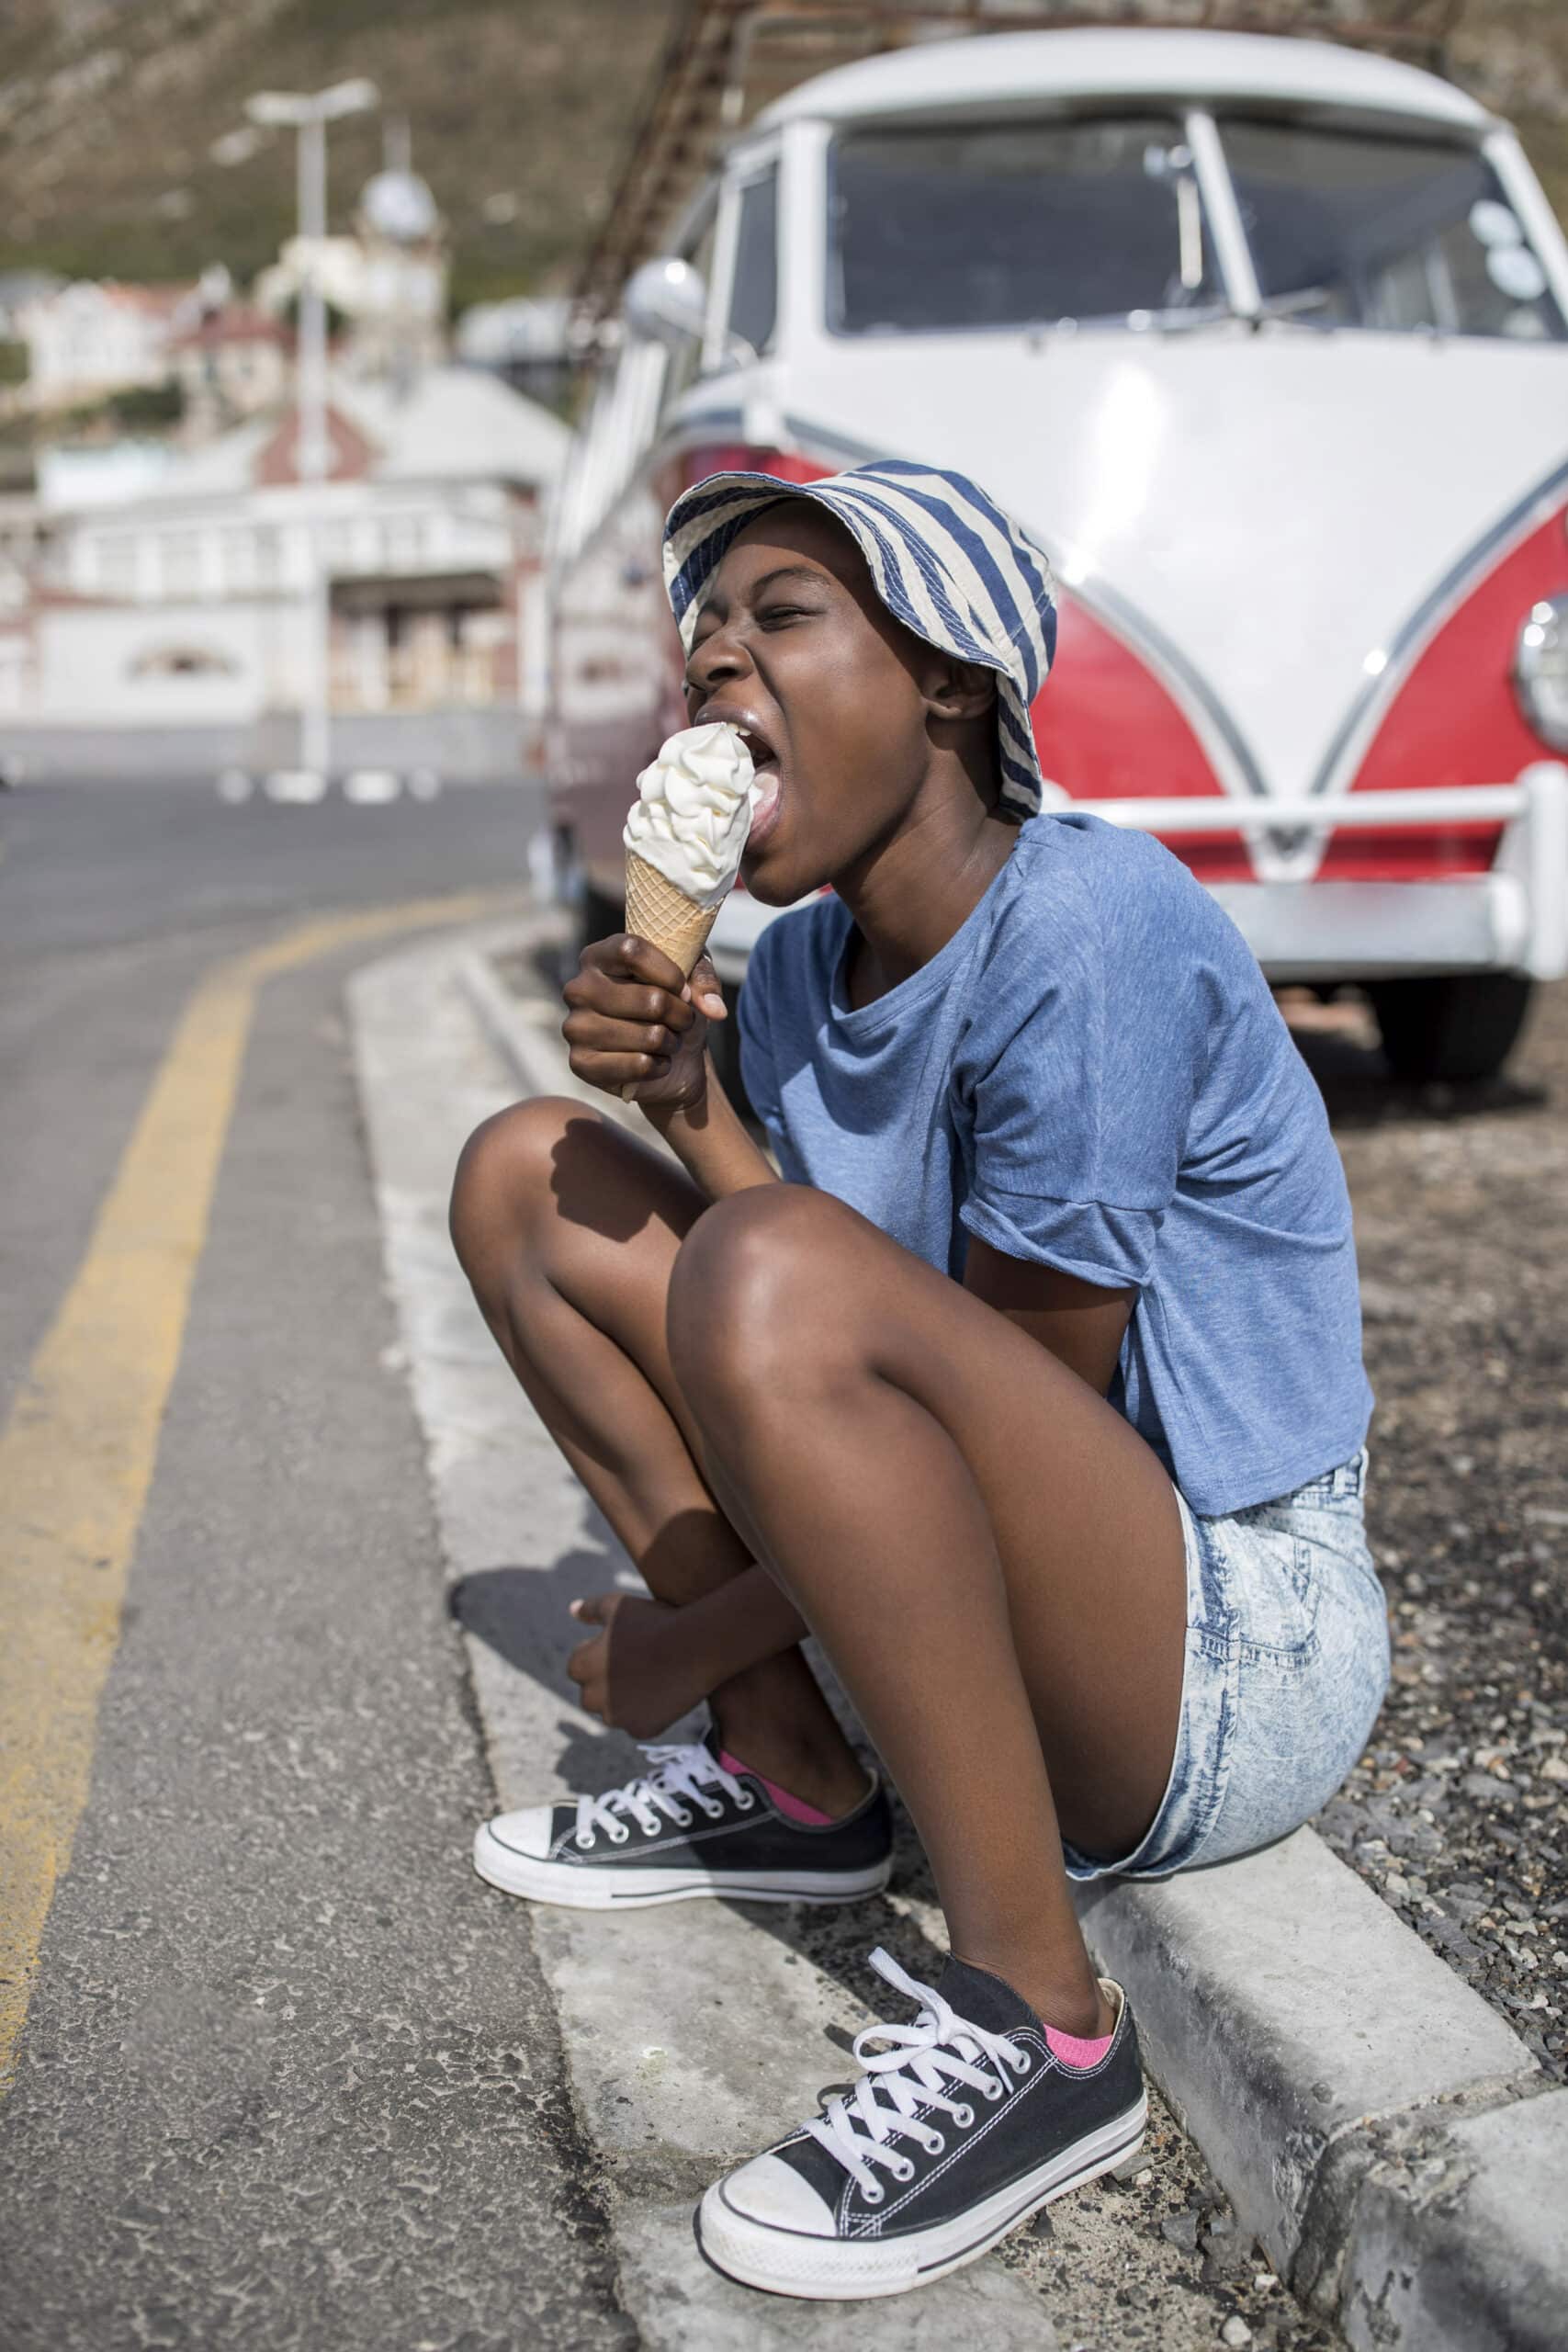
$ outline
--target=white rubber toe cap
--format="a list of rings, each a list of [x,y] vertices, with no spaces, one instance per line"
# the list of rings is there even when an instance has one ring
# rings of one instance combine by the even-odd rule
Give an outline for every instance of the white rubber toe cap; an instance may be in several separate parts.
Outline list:
[[[517,1810],[493,1817],[480,1830],[480,1838],[490,1840],[508,1850],[532,1860],[542,1860],[547,1857],[551,1841],[552,1810],[548,1805]]]
[[[829,2238],[836,2233],[833,2211],[799,2172],[777,2155],[770,2152],[753,2159],[728,2177],[720,2186],[724,2203],[759,2225]]]

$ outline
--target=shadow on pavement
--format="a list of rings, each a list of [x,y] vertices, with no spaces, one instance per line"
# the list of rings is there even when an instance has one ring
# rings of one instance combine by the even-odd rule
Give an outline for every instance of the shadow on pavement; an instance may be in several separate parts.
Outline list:
[[[471,1573],[453,1585],[448,1602],[453,1618],[510,1667],[575,1707],[580,1694],[565,1670],[565,1659],[583,1632],[567,1614],[568,1602],[581,1596],[631,1584],[626,1556],[605,1529],[601,1544],[574,1548],[547,1569],[505,1564]],[[869,2017],[884,2006],[866,1955],[882,1943],[919,1980],[934,1983],[946,1956],[908,1913],[880,1895],[841,1907],[726,1902],[750,1927],[762,1929],[836,1983]],[[621,1731],[595,1729],[565,1716],[556,1725],[561,1744],[556,1765],[566,1786],[595,1794],[626,1781],[642,1766],[637,1746]],[[934,1906],[935,1891],[922,1847],[894,1792],[895,1839],[893,1886],[904,1899]],[[874,1762],[868,1744],[830,1671],[817,1659],[818,1675],[863,1761]],[[660,1736],[671,1740],[700,1738],[704,1718],[694,1713]],[[828,2039],[847,2053],[850,2037],[833,2027]]]

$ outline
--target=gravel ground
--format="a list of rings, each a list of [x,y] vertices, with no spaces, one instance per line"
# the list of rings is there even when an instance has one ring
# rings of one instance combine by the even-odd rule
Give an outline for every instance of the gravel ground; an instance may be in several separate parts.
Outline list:
[[[1337,2352],[1341,2339],[1307,2317],[1254,2245],[1238,2231],[1225,2199],[1152,2088],[1149,2128],[1139,2171],[1124,2185],[1109,2178],[1058,2201],[1030,2228],[1004,2242],[997,2258],[1038,2285],[1065,2352],[1127,2352],[1139,2346],[1156,2352],[1208,2352],[1209,2346],[1255,2346],[1255,2352]]]
[[[1356,1209],[1370,1374],[1378,1397],[1368,1504],[1371,1544],[1389,1594],[1394,1637],[1393,1687],[1365,1758],[1316,1825],[1331,1844],[1443,1958],[1506,2015],[1551,2075],[1568,2080],[1568,982],[1540,989],[1530,1026],[1505,1080],[1467,1087],[1397,1088],[1383,1075],[1370,1019],[1358,1003],[1335,1005],[1301,1040],[1330,1107]]]

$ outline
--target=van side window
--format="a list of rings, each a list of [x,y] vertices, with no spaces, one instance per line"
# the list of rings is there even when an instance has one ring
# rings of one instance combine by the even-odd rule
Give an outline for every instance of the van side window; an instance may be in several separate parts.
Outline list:
[[[776,321],[778,285],[777,240],[778,175],[776,165],[745,186],[740,192],[734,267],[729,297],[728,327],[760,354],[768,348],[773,335]]]

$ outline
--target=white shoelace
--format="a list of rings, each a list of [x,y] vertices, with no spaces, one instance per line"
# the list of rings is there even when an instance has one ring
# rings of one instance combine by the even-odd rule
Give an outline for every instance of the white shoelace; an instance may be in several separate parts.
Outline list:
[[[831,2099],[820,2116],[802,2127],[850,2174],[868,2203],[878,2204],[886,2191],[869,2167],[884,2164],[899,2182],[912,2178],[916,2165],[891,2143],[902,2136],[914,2139],[934,2156],[947,2144],[942,2132],[915,2114],[919,2106],[946,2111],[964,2130],[975,2121],[975,2108],[947,2093],[947,2082],[966,2084],[994,2104],[1011,2087],[1005,2068],[1027,2075],[1032,2063],[1029,2053],[1004,2035],[996,2035],[960,2017],[936,1990],[915,1980],[881,1947],[869,1955],[872,1967],[907,1997],[921,2005],[913,2026],[874,2024],[855,2036],[854,2057],[868,2071],[852,2091]],[[874,2042],[891,2043],[891,2049],[871,2050]]]
[[[704,1792],[716,1784],[746,1812],[755,1801],[705,1745],[664,1744],[642,1747],[651,1768],[647,1775],[597,1797],[579,1796],[574,1838],[580,1849],[589,1846],[602,1827],[613,1843],[623,1843],[630,1834],[626,1819],[633,1818],[647,1836],[658,1833],[663,1817],[679,1827],[690,1826],[693,1817],[687,1800],[711,1819],[720,1818],[724,1808]]]

